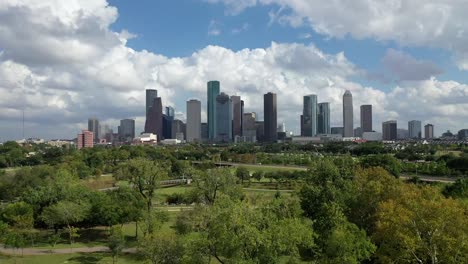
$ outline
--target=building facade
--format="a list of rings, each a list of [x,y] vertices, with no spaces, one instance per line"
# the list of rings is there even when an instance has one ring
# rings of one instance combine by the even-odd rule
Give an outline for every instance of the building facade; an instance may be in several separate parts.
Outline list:
[[[233,138],[232,131],[232,102],[229,96],[224,93],[220,93],[216,98],[216,141],[221,142],[231,142]]]
[[[217,128],[216,120],[217,122],[216,113],[216,99],[217,97],[220,93],[220,82],[218,81],[211,81],[207,83],[207,114],[208,134],[208,138],[213,141],[216,137],[216,126]]]
[[[202,138],[201,135],[201,102],[198,100],[193,99],[188,101],[187,102],[187,115],[186,132],[186,136],[187,142],[200,142]]]
[[[122,119],[124,120],[120,120],[119,133],[119,138],[121,142],[132,142],[135,137],[135,120],[131,119]]]
[[[414,139],[418,139],[422,138],[422,132],[421,121],[415,120],[413,120],[408,122],[408,128],[409,138]]]
[[[87,148],[92,148],[94,145],[94,133],[91,131],[87,130],[83,130],[80,134],[77,135],[77,147],[78,149]]]
[[[163,139],[163,121],[162,102],[160,97],[158,97],[154,99],[154,101],[152,107],[150,107],[149,111],[148,116],[145,123],[145,133],[149,133],[156,134],[159,141]]]
[[[383,140],[392,141],[398,140],[397,139],[397,121],[393,120],[391,120],[382,123],[382,136]]]
[[[372,105],[361,105],[360,110],[360,120],[362,132],[372,132],[373,130],[372,108]]]
[[[313,94],[309,95],[307,95],[303,97],[303,112],[301,120],[301,135],[304,137],[312,137],[316,135],[317,133],[317,115],[318,117],[317,108],[318,108],[317,101],[317,96]]]
[[[269,142],[276,142],[277,140],[277,95],[274,93],[268,92],[270,93],[264,94],[264,141]]]
[[[334,135],[343,135],[344,131],[344,128],[342,127],[332,127],[331,130],[331,134]]]
[[[353,105],[353,100],[351,92],[347,89],[343,96],[343,127],[344,131],[343,132],[343,137],[352,137],[354,136]]]
[[[243,116],[243,129],[242,134],[245,139],[246,142],[256,142],[257,135],[256,126],[256,113],[252,112],[253,113],[244,113]]]
[[[176,119],[172,121],[171,134],[171,139],[178,139],[182,141],[185,140],[186,130],[186,126],[184,122],[178,119]]]
[[[243,103],[240,96],[231,96],[232,108],[232,131],[233,129],[232,136],[234,137],[243,135],[242,134],[242,128],[243,108]]]
[[[431,124],[427,124],[424,126],[425,134],[425,139],[433,139],[434,137],[434,126]]]
[[[148,117],[149,111],[150,109],[153,105],[154,101],[158,96],[157,97],[158,93],[157,90],[153,89],[147,89],[146,92],[146,120]]]
[[[331,134],[330,119],[330,105],[328,102],[318,103],[318,117],[317,134]]]
[[[90,118],[89,120],[88,118],[88,131],[90,131],[94,134],[93,135],[94,142],[98,142],[100,138],[101,131],[101,127],[98,119],[94,118]]]

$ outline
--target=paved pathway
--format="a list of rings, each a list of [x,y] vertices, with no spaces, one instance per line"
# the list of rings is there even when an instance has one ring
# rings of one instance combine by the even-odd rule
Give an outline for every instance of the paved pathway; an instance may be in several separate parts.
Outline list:
[[[108,247],[100,246],[92,247],[70,248],[51,249],[29,248],[20,249],[16,250],[11,248],[6,248],[2,245],[0,245],[0,253],[6,255],[26,255],[30,256],[39,255],[62,254],[81,253],[89,253],[108,252],[110,251]],[[124,253],[136,253],[138,249],[134,248],[128,248],[123,250]]]

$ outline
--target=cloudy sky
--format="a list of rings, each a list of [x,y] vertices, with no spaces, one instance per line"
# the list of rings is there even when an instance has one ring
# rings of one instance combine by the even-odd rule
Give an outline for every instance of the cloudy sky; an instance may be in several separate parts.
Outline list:
[[[186,99],[199,98],[206,110],[206,81],[219,79],[222,91],[232,95],[240,95],[245,102],[245,111],[255,111],[263,119],[263,94],[270,91],[278,93],[279,121],[286,123],[287,129],[298,133],[303,94],[317,94],[320,102],[331,102],[332,126],[342,125],[342,95],[347,88],[354,97],[355,127],[359,126],[359,105],[371,103],[374,107],[374,130],[381,131],[381,121],[396,119],[400,128],[407,128],[407,121],[415,119],[434,124],[437,136],[447,129],[454,131],[468,127],[468,25],[466,19],[468,0],[179,0],[175,1],[153,0],[1,0],[0,5],[0,141],[22,138],[22,116],[25,112],[25,137],[56,138],[73,138],[80,129],[87,127],[87,118],[94,117],[116,129],[119,119],[137,118],[137,134],[143,127],[145,110],[144,89],[158,89],[165,105],[175,106],[178,118],[185,119]]]

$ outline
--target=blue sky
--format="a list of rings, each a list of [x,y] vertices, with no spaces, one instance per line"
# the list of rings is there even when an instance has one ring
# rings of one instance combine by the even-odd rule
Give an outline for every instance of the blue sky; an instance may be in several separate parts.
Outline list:
[[[320,101],[331,102],[333,126],[342,125],[341,97],[345,90],[351,90],[354,98],[354,125],[359,126],[359,104],[374,104],[374,129],[380,131],[383,120],[396,119],[402,129],[411,119],[419,119],[424,123],[434,123],[437,135],[448,129],[455,131],[468,126],[468,74],[468,25],[465,21],[468,4],[441,0],[392,1],[340,0],[324,2],[320,0],[184,0],[170,1],[148,0],[74,0],[60,1],[12,0],[0,4],[0,140],[18,138],[23,108],[26,116],[27,135],[46,138],[71,138],[86,125],[87,118],[96,117],[116,130],[120,118],[136,118],[138,134],[144,125],[144,89],[158,89],[164,104],[175,106],[178,118],[185,119],[185,101],[196,97],[206,104],[206,82],[212,79],[221,80],[221,89],[231,95],[241,95],[246,102],[246,111],[254,111],[262,118],[262,95],[270,91],[278,93],[279,122],[284,122],[289,130],[298,133],[303,94],[317,94]]]

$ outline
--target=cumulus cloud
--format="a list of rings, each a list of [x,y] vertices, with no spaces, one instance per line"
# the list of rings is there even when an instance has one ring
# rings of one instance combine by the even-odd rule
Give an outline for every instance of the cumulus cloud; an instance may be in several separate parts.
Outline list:
[[[256,0],[248,1],[222,0],[209,0],[209,2],[224,2],[228,10],[234,10],[238,13],[247,8],[259,5],[272,5],[277,7],[278,11],[269,13],[271,19],[282,24],[286,23],[296,27],[303,25],[307,25],[313,28],[316,32],[330,37],[343,38],[349,36],[358,39],[370,38],[384,41],[391,40],[403,45],[442,48],[453,52],[459,68],[468,71],[468,26],[465,15],[468,11],[468,2],[461,0],[381,0],[377,1],[359,0],[337,0],[333,1],[311,0]]]
[[[407,80],[409,81],[426,80],[443,73],[443,71],[433,63],[429,61],[418,60],[407,54],[403,52],[392,49],[388,49],[385,55],[382,59],[382,63],[385,69],[387,69],[397,81],[403,81]]]
[[[431,121],[437,126],[454,130],[462,124],[468,110],[467,86],[456,82],[441,82],[434,78],[423,81],[402,81],[399,86],[387,93],[372,87],[363,86],[352,80],[362,75],[362,71],[347,58],[344,53],[327,54],[313,45],[290,43],[272,43],[268,47],[235,51],[219,46],[207,46],[186,57],[172,58],[142,50],[138,52],[127,46],[127,40],[134,36],[127,31],[115,32],[108,27],[117,19],[117,10],[102,0],[37,1],[29,0],[7,1],[0,2],[0,64],[0,140],[20,137],[21,117],[24,108],[28,136],[73,138],[80,128],[86,128],[86,118],[96,116],[104,123],[116,126],[119,119],[136,118],[138,131],[144,126],[144,90],[148,88],[158,89],[165,105],[175,105],[179,117],[183,118],[185,110],[185,100],[198,97],[206,104],[206,81],[215,79],[220,80],[222,90],[231,95],[240,95],[245,102],[246,111],[254,111],[263,118],[263,94],[270,91],[278,94],[279,123],[284,122],[290,130],[299,131],[299,116],[302,109],[302,95],[316,93],[320,102],[327,101],[331,103],[332,125],[341,125],[341,99],[346,88],[352,91],[357,112],[360,104],[374,104],[375,128],[379,129],[379,123],[389,118],[419,118],[423,121]],[[19,26],[15,18],[26,15]],[[356,111],[356,126],[359,117]]]

